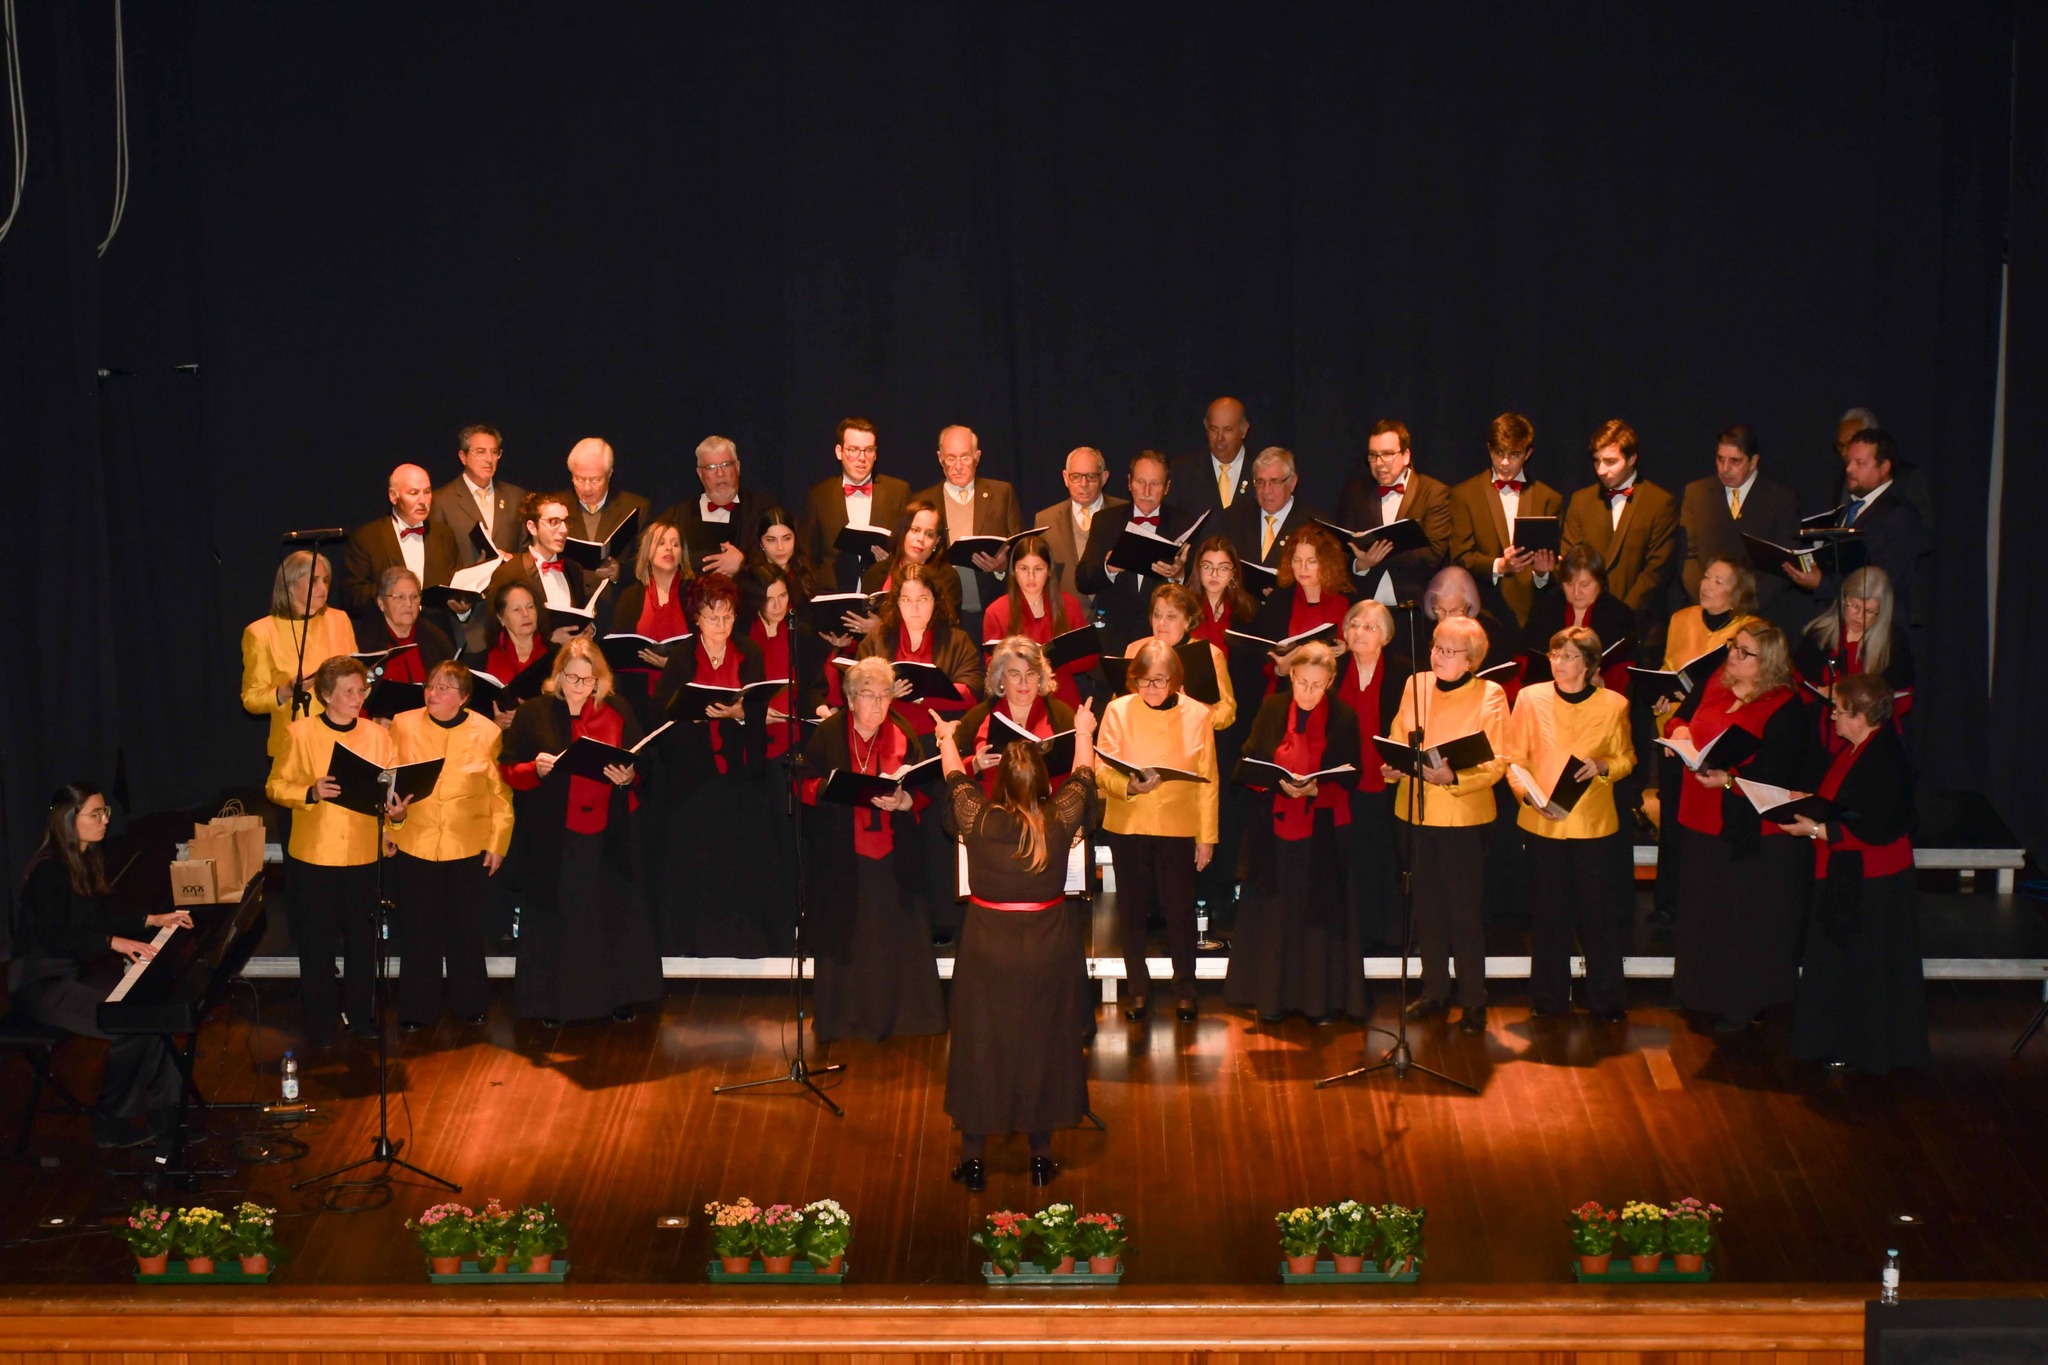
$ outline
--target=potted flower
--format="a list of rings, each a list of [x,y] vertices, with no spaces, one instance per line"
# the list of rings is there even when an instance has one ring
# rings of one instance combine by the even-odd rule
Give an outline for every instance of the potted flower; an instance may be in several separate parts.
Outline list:
[[[1319,1251],[1324,1239],[1327,1223],[1327,1210],[1314,1206],[1302,1206],[1277,1213],[1275,1221],[1280,1230],[1281,1247],[1290,1273],[1301,1275],[1314,1274]]]
[[[238,1258],[240,1271],[247,1275],[267,1275],[273,1259],[283,1259],[283,1253],[274,1236],[276,1209],[245,1200],[238,1205],[230,1219],[227,1252]]]
[[[986,1215],[983,1230],[972,1237],[972,1243],[981,1249],[994,1269],[1005,1276],[1017,1275],[1022,1263],[1024,1244],[1033,1231],[1033,1219],[1010,1210],[1002,1210]]]
[[[1079,1250],[1086,1253],[1090,1274],[1109,1275],[1117,1273],[1121,1255],[1127,1240],[1124,1218],[1120,1213],[1087,1213],[1076,1220],[1076,1228],[1080,1239]]]
[[[803,1218],[801,1211],[791,1204],[776,1204],[765,1208],[756,1223],[756,1248],[762,1259],[765,1272],[772,1274],[791,1274]]]
[[[1348,1199],[1324,1210],[1328,1242],[1332,1252],[1336,1272],[1342,1274],[1362,1274],[1365,1261],[1371,1256],[1377,1235],[1377,1227],[1370,1208],[1358,1201]]]
[[[1666,1247],[1673,1254],[1675,1269],[1682,1273],[1697,1273],[1704,1269],[1704,1258],[1715,1243],[1714,1225],[1721,1219],[1723,1210],[1718,1206],[1686,1196],[1665,1210]]]
[[[714,1201],[705,1206],[705,1212],[712,1218],[712,1236],[715,1253],[720,1258],[724,1272],[728,1274],[745,1274],[750,1272],[752,1256],[756,1246],[757,1226],[761,1211],[748,1197],[742,1197],[735,1203],[727,1204]]]
[[[131,1209],[124,1223],[117,1231],[137,1259],[139,1275],[162,1275],[166,1273],[172,1240],[173,1211],[157,1207],[145,1201],[138,1201]]]
[[[505,1208],[494,1196],[472,1218],[478,1269],[492,1273],[503,1273],[508,1269],[509,1259],[516,1248],[515,1211]]]
[[[216,1260],[230,1246],[231,1225],[227,1216],[218,1210],[204,1206],[180,1208],[174,1219],[171,1228],[172,1251],[184,1258],[188,1273],[196,1275],[213,1274]]]
[[[512,1269],[519,1273],[545,1274],[551,1271],[553,1257],[566,1249],[566,1230],[558,1219],[551,1203],[544,1202],[539,1206],[523,1206],[514,1220]]]
[[[1073,1206],[1057,1202],[1040,1211],[1033,1219],[1041,1260],[1048,1272],[1059,1274],[1074,1273],[1077,1254],[1082,1242]]]
[[[813,1201],[803,1209],[803,1223],[797,1242],[813,1272],[826,1274],[840,1274],[852,1235],[852,1220],[843,1208],[832,1199]]]
[[[1629,1256],[1631,1272],[1639,1274],[1655,1273],[1659,1268],[1666,1242],[1666,1218],[1663,1208],[1641,1201],[1628,1201],[1623,1207],[1618,1223],[1619,1237]]]
[[[430,1262],[432,1273],[445,1275],[460,1273],[462,1258],[477,1250],[473,1210],[461,1204],[450,1202],[429,1207],[415,1220],[409,1220],[405,1226],[416,1233],[419,1246]]]
[[[1608,1271],[1617,1234],[1615,1225],[1619,1217],[1618,1212],[1605,1207],[1597,1201],[1589,1201],[1570,1210],[1567,1219],[1573,1248],[1578,1260],[1581,1273],[1588,1275],[1602,1275]]]
[[[1419,1207],[1413,1209],[1390,1203],[1374,1207],[1373,1211],[1379,1254],[1379,1269],[1387,1274],[1405,1274],[1412,1270],[1416,1261],[1423,1257],[1423,1229],[1427,1209]]]

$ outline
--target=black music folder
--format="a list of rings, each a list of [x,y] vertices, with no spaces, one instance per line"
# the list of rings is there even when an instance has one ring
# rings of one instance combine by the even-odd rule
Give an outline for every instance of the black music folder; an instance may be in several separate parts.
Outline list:
[[[1212,647],[1206,639],[1190,638],[1175,647],[1175,653],[1181,659],[1184,675],[1183,690],[1187,696],[1212,706],[1220,702],[1221,694]],[[1128,690],[1120,685],[1118,691]]]
[[[1028,537],[1046,534],[1048,527],[1035,526],[1027,530],[1010,536],[988,535],[972,535],[952,540],[947,551],[947,562],[957,568],[974,568],[973,557],[981,553],[1000,555]]]
[[[1302,643],[1328,635],[1334,635],[1338,629],[1337,625],[1327,622],[1310,629],[1278,640],[1273,640],[1244,631],[1226,629],[1226,637],[1235,639],[1258,646],[1268,652],[1283,653]]]
[[[876,797],[887,798],[908,785],[931,779],[941,772],[942,757],[935,756],[919,763],[906,765],[887,775],[876,776],[843,769],[832,770],[817,792],[818,800],[852,806],[867,806]]]
[[[955,702],[962,700],[959,688],[944,671],[932,664],[916,661],[891,661],[897,679],[911,682],[910,700],[940,700]],[[843,669],[850,669],[857,660],[838,655],[830,661]]]
[[[1737,726],[1732,726],[1703,747],[1697,747],[1686,741],[1660,737],[1654,742],[1676,755],[1690,771],[1697,772],[1703,769],[1727,770],[1755,755],[1761,747],[1760,738]]]
[[[1664,696],[1683,697],[1705,683],[1724,664],[1729,646],[1724,643],[1673,670],[1652,669],[1630,666],[1628,670],[1631,677],[1649,689],[1647,695],[1652,699]]]
[[[1049,773],[1058,774],[1072,771],[1076,732],[1071,728],[1057,732],[1049,737],[1039,737],[1027,731],[1002,710],[991,711],[988,741],[990,747],[1000,753],[1009,743],[1021,740],[1036,745],[1039,749]]]
[[[1489,739],[1483,732],[1474,732],[1441,744],[1423,746],[1422,756],[1433,756],[1456,772],[1478,767],[1495,757]],[[1411,777],[1417,776],[1422,765],[1416,750],[1404,743],[1384,737],[1374,736],[1372,742],[1386,764]]]
[[[391,719],[404,712],[424,708],[424,684],[400,682],[381,676],[372,686],[361,713],[371,719]]]
[[[604,768],[613,764],[635,765],[639,753],[674,723],[666,722],[650,731],[639,741],[628,749],[580,735],[559,757],[550,773],[550,778],[561,775],[578,776],[600,781],[609,781],[604,774]]]
[[[1096,756],[1101,762],[1135,780],[1148,768],[1167,781],[1202,782],[1208,780],[1196,773],[1156,764],[1146,765],[1132,763],[1112,754],[1096,749]]]
[[[1574,755],[1567,758],[1559,776],[1547,791],[1528,770],[1515,763],[1509,763],[1509,770],[1543,806],[1555,806],[1569,814],[1592,784],[1592,779],[1579,779],[1576,774],[1586,761]]]
[[[835,538],[834,547],[838,552],[856,556],[865,562],[886,556],[892,537],[890,529],[872,526],[857,526],[850,524],[841,529]],[[876,550],[882,551],[882,557],[875,554]]]
[[[839,636],[857,633],[849,629],[842,618],[849,613],[859,616],[873,615],[885,593],[850,592],[822,594],[810,598],[804,608],[810,628],[819,635]]]
[[[1178,536],[1167,538],[1146,528],[1128,524],[1105,557],[1105,563],[1119,570],[1140,573],[1150,573],[1155,562],[1172,562],[1192,540],[1210,514],[1204,511],[1193,524]]]
[[[1517,549],[1530,552],[1548,551],[1555,555],[1561,554],[1561,519],[1555,516],[1518,516],[1513,523],[1513,543]]]
[[[345,808],[374,817],[385,804],[387,779],[393,796],[415,799],[432,792],[446,760],[439,758],[387,768],[381,767],[337,741],[332,752],[328,774],[340,784],[341,792],[331,800]]]
[[[615,672],[634,670],[647,671],[657,668],[640,657],[641,650],[652,650],[666,657],[672,654],[676,647],[694,638],[694,633],[688,632],[661,640],[656,640],[637,633],[615,632],[602,637],[599,642],[600,649],[607,662]]]
[[[743,701],[748,719],[757,722],[765,716],[768,703],[777,691],[788,686],[790,680],[785,678],[754,682],[738,688],[692,681],[678,689],[669,702],[667,711],[679,720],[703,721],[708,719],[708,707],[728,705],[735,701]]]
[[[619,558],[622,551],[632,548],[638,533],[641,514],[637,508],[628,513],[601,543],[571,536],[567,538],[561,557],[577,563],[587,572],[594,571],[606,560]]]
[[[1297,785],[1326,777],[1334,777],[1357,773],[1356,765],[1344,764],[1304,774],[1298,773],[1270,761],[1246,757],[1240,759],[1233,779],[1241,785],[1272,788],[1283,778]]]
[[[1317,523],[1335,534],[1350,546],[1354,554],[1362,554],[1381,541],[1390,543],[1389,555],[1430,548],[1428,537],[1420,523],[1411,518],[1402,518],[1383,526],[1354,530],[1318,517]]]

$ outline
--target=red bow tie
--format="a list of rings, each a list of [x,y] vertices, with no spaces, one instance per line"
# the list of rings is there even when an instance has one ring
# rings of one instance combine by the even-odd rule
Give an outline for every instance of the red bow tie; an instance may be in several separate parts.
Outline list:
[[[1133,524],[1144,523],[1157,526],[1159,519],[1159,513],[1149,514],[1133,514],[1130,519]]]
[[[872,481],[859,484],[843,484],[843,495],[849,497],[857,495],[872,496]]]
[[[1526,481],[1521,479],[1495,479],[1493,483],[1497,491],[1505,491],[1511,489],[1519,493],[1524,487]]]
[[[724,502],[710,501],[708,505],[711,510],[729,512],[735,508],[737,504],[736,500],[728,502]]]
[[[426,534],[425,525],[414,527],[401,527],[398,534],[401,539],[412,537],[424,538]]]
[[[1396,494],[1403,494],[1405,490],[1405,480],[1392,485],[1378,484],[1378,496],[1382,498]]]
[[[563,561],[558,560],[539,561],[538,566],[538,571],[543,574],[550,572],[562,573],[564,568]]]
[[[1626,499],[1631,498],[1634,490],[1633,485],[1624,488],[1611,490],[1606,494],[1609,500],[1620,498]]]

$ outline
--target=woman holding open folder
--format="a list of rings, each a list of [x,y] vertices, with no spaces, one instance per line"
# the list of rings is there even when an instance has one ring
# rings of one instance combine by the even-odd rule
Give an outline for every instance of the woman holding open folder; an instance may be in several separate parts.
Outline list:
[[[1059,590],[1054,579],[1052,551],[1043,536],[1026,536],[1013,547],[1010,560],[1008,593],[988,606],[982,620],[985,638],[996,641],[1011,635],[1020,635],[1049,647],[1055,637],[1088,624],[1076,596]],[[1099,651],[1091,649],[1055,669],[1056,696],[1070,708],[1080,704],[1082,697],[1075,678],[1094,669],[1099,661]]]
[[[925,566],[937,569],[931,580],[944,603],[946,618],[957,623],[959,616],[959,576],[947,562],[948,530],[942,509],[930,499],[916,498],[906,504],[893,529],[889,556],[865,570],[861,583],[862,590],[869,593],[889,591],[902,579],[905,566]]]
[[[1847,574],[1842,584],[1838,622],[1835,603],[1811,620],[1795,645],[1794,664],[1801,677],[1826,699],[1838,681],[1861,673],[1883,679],[1892,693],[1889,722],[1896,728],[1911,708],[1915,669],[1906,633],[1895,617],[1895,597],[1889,575],[1881,567],[1869,565]],[[1821,730],[1823,745],[1831,755],[1847,746],[1824,715]]]
[[[968,773],[978,775],[988,798],[995,799],[997,770],[1001,768],[1007,743],[1027,735],[1046,741],[1075,728],[1075,709],[1054,696],[1054,675],[1038,642],[1019,635],[1001,639],[992,653],[987,672],[988,700],[964,713],[958,724],[958,735]],[[1064,763],[1047,768],[1052,780],[1062,779],[1069,769]]]
[[[368,671],[360,661],[343,655],[322,662],[312,680],[322,711],[290,723],[284,748],[274,759],[265,790],[271,801],[293,813],[286,855],[292,934],[298,953],[306,1045],[317,1050],[333,1046],[342,1003],[333,981],[337,948],[343,960],[347,1027],[358,1038],[376,1037],[371,976],[379,849],[378,815],[341,804],[342,785],[332,773],[335,748],[344,747],[381,770],[397,763],[396,750],[386,729],[358,718],[368,690]],[[395,826],[404,820],[405,803],[393,802],[389,816]]]
[[[1275,590],[1248,626],[1248,633],[1268,641],[1282,641],[1322,626],[1332,627],[1324,639],[1335,641],[1355,587],[1336,537],[1320,525],[1308,521],[1291,532],[1282,551]],[[1292,653],[1274,650],[1268,653],[1266,696],[1284,690]]]
[[[801,951],[815,957],[814,1032],[821,1043],[847,1037],[876,1042],[897,1034],[934,1034],[946,1031],[944,1002],[922,901],[929,883],[927,865],[917,838],[921,810],[930,802],[924,791],[902,786],[848,796],[832,780],[836,773],[871,779],[870,788],[925,757],[919,736],[890,710],[897,678],[888,660],[872,655],[857,662],[844,677],[847,705],[814,728],[806,744],[801,792],[807,813]]]
[[[1185,671],[1177,653],[1158,640],[1147,640],[1129,662],[1125,678],[1130,691],[1108,703],[1098,734],[1096,779],[1105,804],[1102,825],[1113,854],[1127,988],[1131,993],[1125,1017],[1135,1022],[1147,1017],[1152,984],[1147,963],[1147,922],[1155,905],[1165,920],[1178,1019],[1190,1023],[1196,1019],[1194,877],[1215,857],[1218,831],[1219,791],[1215,741],[1207,706],[1180,693]],[[1169,779],[1162,768],[1189,775]]]
[[[1314,640],[1294,651],[1289,668],[1289,690],[1264,700],[1236,772],[1236,781],[1263,795],[1250,834],[1251,895],[1238,921],[1224,991],[1230,1002],[1253,1007],[1262,1022],[1277,1022],[1290,1011],[1330,1024],[1343,1015],[1364,1019],[1370,1008],[1359,941],[1346,890],[1343,843],[1352,815],[1350,796],[1360,762],[1360,731],[1355,713],[1329,699],[1337,671],[1336,652]]]
[[[1737,1033],[1749,1027],[1764,1008],[1793,999],[1798,948],[1812,861],[1805,843],[1760,820],[1758,809],[1737,785],[1737,776],[1789,788],[1797,785],[1815,750],[1809,719],[1793,687],[1788,644],[1780,628],[1757,617],[1738,617],[1725,664],[1699,689],[1690,719],[1674,726],[1666,742],[1679,754],[1701,752],[1697,769],[1688,762],[1677,810],[1680,850],[1673,992],[1681,1008],[1713,1017],[1715,1033]]]
[[[514,1002],[515,1013],[552,1029],[565,1020],[595,1019],[608,1014],[621,1023],[635,1018],[635,1006],[660,999],[661,963],[638,883],[635,783],[639,775],[630,750],[643,738],[638,720],[614,695],[611,671],[595,642],[579,636],[560,647],[542,695],[523,704],[504,739],[500,772],[516,794],[513,857],[523,895]],[[585,740],[598,758],[587,763],[576,749]]]
[[[528,669],[545,665],[550,657],[550,646],[539,638],[541,611],[536,595],[524,580],[515,578],[502,582],[491,595],[490,608],[496,632],[483,669],[501,686],[489,689],[490,716],[501,729],[509,728],[518,710],[517,702],[507,705],[498,700],[497,693],[517,681]]]
[[[761,650],[763,677],[790,679],[789,686],[773,693],[766,707],[765,757],[772,761],[801,746],[801,732],[792,740],[791,718],[811,715],[824,695],[829,649],[796,611],[803,599],[800,586],[787,570],[765,562],[744,572],[741,599],[747,637]]]
[[[1622,940],[1633,897],[1632,847],[1617,815],[1612,786],[1635,766],[1627,697],[1604,688],[1599,671],[1603,641],[1590,629],[1571,626],[1552,635],[1547,652],[1550,680],[1525,686],[1516,699],[1508,730],[1508,784],[1520,804],[1519,818],[1533,884],[1531,1012],[1536,1019],[1566,1015],[1571,1009],[1571,952],[1575,930],[1586,960],[1586,1007],[1604,1023],[1626,1022]]]
[[[1345,839],[1346,883],[1355,930],[1361,944],[1400,944],[1405,928],[1398,876],[1399,864],[1394,836],[1393,789],[1384,776],[1377,752],[1365,752],[1349,796],[1351,819]],[[1335,700],[1354,713],[1361,738],[1389,733],[1412,668],[1406,654],[1394,647],[1395,625],[1392,613],[1383,603],[1369,599],[1353,603],[1345,617],[1342,638],[1344,650],[1332,690]]]
[[[1503,772],[1509,707],[1502,687],[1477,675],[1489,649],[1486,630],[1470,616],[1452,615],[1440,620],[1433,631],[1430,670],[1408,678],[1388,738],[1404,746],[1419,728],[1423,753],[1412,756],[1423,786],[1391,765],[1383,766],[1382,777],[1395,782],[1394,815],[1407,826],[1414,920],[1423,970],[1420,997],[1407,1007],[1410,1019],[1421,1020],[1445,1013],[1452,987],[1450,969],[1455,958],[1461,1031],[1474,1034],[1484,1031],[1487,1001],[1482,913],[1487,841],[1496,810],[1493,789]],[[1473,736],[1483,736],[1488,757],[1458,764],[1455,753],[1430,762],[1430,752],[1459,740],[1479,749]]]
[[[297,715],[318,713],[320,702],[307,688],[313,673],[327,658],[352,654],[357,648],[352,623],[345,612],[327,606],[332,570],[326,556],[302,550],[287,555],[275,574],[268,615],[249,624],[241,635],[241,700],[245,712],[270,718],[266,751],[273,761],[289,747],[285,732]],[[305,694],[311,710],[294,711],[294,692]],[[303,655],[304,676],[298,675]]]
[[[692,632],[682,598],[692,573],[684,552],[681,528],[671,521],[657,520],[645,526],[639,538],[633,583],[619,590],[613,602],[610,633],[639,635],[660,643]],[[651,713],[650,701],[654,680],[667,665],[667,656],[655,645],[644,645],[629,656],[611,655],[618,689],[636,706],[644,724]]]
[[[1227,536],[1211,536],[1195,548],[1193,575],[1199,609],[1190,628],[1190,634],[1225,652],[1234,718],[1217,738],[1219,772],[1232,770],[1257,709],[1250,700],[1264,695],[1266,657],[1261,651],[1227,633],[1233,629],[1248,630],[1258,608],[1244,587],[1240,556]],[[1234,923],[1240,852],[1251,794],[1232,788],[1220,793],[1219,854],[1196,878],[1197,905],[1207,911],[1211,930],[1231,928]]]
[[[1226,650],[1209,641],[1192,635],[1193,623],[1202,613],[1202,605],[1191,591],[1177,584],[1163,582],[1151,591],[1149,610],[1151,637],[1182,653],[1184,671],[1189,665],[1184,647],[1192,640],[1197,645],[1206,645],[1212,682],[1205,686],[1209,695],[1196,695],[1196,699],[1209,706],[1211,727],[1218,732],[1219,762],[1234,766],[1235,750],[1224,756],[1224,736],[1235,724],[1239,713]],[[1124,658],[1134,657],[1146,637],[1140,637],[1126,644]],[[1188,689],[1184,678],[1183,691]]]

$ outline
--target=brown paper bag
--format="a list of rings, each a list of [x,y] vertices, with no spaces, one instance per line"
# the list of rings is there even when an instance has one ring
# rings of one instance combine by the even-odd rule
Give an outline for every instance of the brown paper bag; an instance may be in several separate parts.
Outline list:
[[[186,854],[191,859],[209,859],[214,862],[217,899],[224,901],[238,899],[251,879],[262,870],[264,858],[265,829],[260,817],[236,814],[223,816],[196,826]]]
[[[210,905],[217,901],[215,865],[211,860],[187,860],[170,863],[171,885],[174,905]]]

